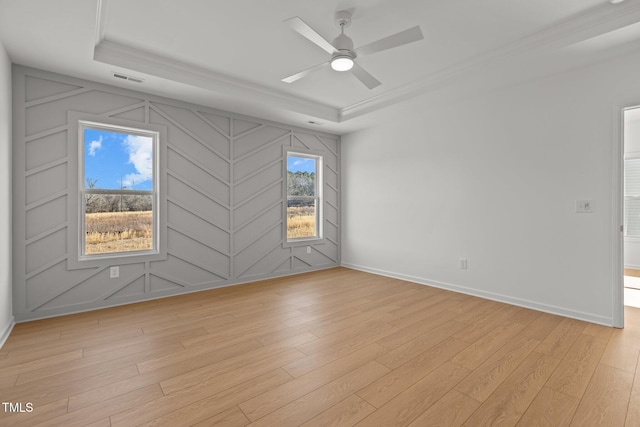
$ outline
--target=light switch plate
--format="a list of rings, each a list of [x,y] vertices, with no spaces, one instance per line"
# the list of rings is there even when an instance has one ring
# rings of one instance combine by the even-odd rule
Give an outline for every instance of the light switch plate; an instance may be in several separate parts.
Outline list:
[[[593,204],[593,200],[577,200],[576,203],[576,212],[579,213],[592,213],[594,208]]]

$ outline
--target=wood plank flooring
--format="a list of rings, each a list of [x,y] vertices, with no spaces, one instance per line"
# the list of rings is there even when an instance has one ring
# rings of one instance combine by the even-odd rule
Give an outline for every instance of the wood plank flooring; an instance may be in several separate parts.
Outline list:
[[[630,269],[625,268],[624,271],[624,275],[627,276],[640,277],[640,270]]]
[[[0,410],[0,426],[135,426],[139,425],[198,426],[486,426],[640,426],[640,308],[625,307],[626,329],[619,330],[344,268],[328,270],[17,325],[0,353],[0,397],[3,402],[33,406],[32,412],[10,412],[5,404]]]

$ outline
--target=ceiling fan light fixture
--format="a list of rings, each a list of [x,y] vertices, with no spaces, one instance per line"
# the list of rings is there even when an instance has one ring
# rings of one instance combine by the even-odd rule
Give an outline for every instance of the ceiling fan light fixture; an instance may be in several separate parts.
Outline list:
[[[381,85],[380,81],[366,71],[361,65],[354,62],[356,58],[422,40],[424,37],[419,26],[415,26],[406,30],[396,33],[355,49],[353,40],[343,32],[351,23],[351,17],[353,10],[349,9],[336,12],[335,21],[340,28],[340,33],[331,43],[312,28],[299,17],[295,16],[284,21],[292,29],[324,51],[331,55],[329,62],[332,69],[339,72],[351,71],[352,75],[369,89],[373,89]],[[286,83],[292,83],[326,66],[327,61],[282,79]]]
[[[347,54],[337,54],[332,57],[331,64],[331,68],[336,71],[347,71],[351,70],[354,64],[353,58]]]

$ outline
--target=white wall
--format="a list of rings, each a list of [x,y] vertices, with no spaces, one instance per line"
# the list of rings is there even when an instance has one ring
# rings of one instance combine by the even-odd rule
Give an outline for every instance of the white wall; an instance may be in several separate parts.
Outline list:
[[[398,108],[377,126],[342,137],[343,265],[409,279],[604,324],[612,324],[613,245],[615,229],[612,191],[615,105],[640,103],[640,53],[617,59],[447,105],[429,105],[429,93],[406,108]],[[590,214],[575,213],[575,200],[593,199],[596,210]],[[468,257],[468,270],[458,269],[458,259]]]
[[[12,182],[12,168],[11,131],[12,127],[11,100],[11,64],[8,56],[0,41],[0,347],[4,342],[13,325],[12,292],[12,256],[11,245],[12,225],[11,218],[12,206],[11,202]]]

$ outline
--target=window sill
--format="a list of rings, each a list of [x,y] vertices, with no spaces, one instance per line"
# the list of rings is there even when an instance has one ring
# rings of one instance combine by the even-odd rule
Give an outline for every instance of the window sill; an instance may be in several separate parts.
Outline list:
[[[310,246],[322,244],[326,243],[324,238],[299,238],[301,239],[289,240],[283,242],[283,247],[293,247]]]
[[[141,252],[117,254],[110,254],[91,256],[86,256],[75,259],[67,259],[67,269],[77,269],[96,268],[108,266],[118,265],[137,264],[146,262],[166,260],[166,253],[162,251],[160,252]]]

